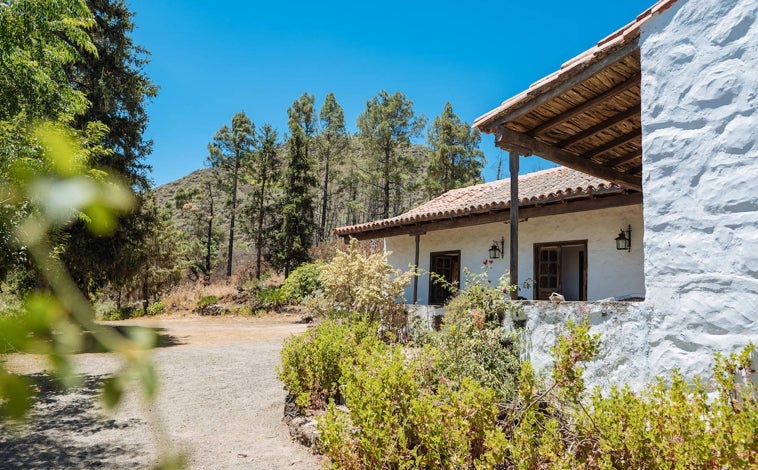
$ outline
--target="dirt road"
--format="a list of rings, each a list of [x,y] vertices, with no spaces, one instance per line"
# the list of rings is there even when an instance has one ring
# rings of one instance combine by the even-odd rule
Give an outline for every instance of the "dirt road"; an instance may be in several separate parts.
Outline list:
[[[305,331],[306,325],[295,323],[298,317],[240,318],[213,318],[172,316],[118,322],[124,325],[156,328],[164,345],[154,350],[154,359],[160,374],[160,389],[157,401],[147,408],[136,391],[130,394],[114,414],[104,417],[97,405],[97,389],[101,379],[119,369],[118,359],[109,354],[83,354],[76,356],[77,372],[84,375],[83,386],[66,392],[56,391],[43,372],[44,364],[34,356],[9,356],[7,364],[12,370],[32,376],[43,391],[43,397],[33,410],[31,422],[13,432],[0,426],[0,468],[147,468],[154,464],[160,448],[168,446],[185,453],[192,469],[289,469],[302,470],[319,468],[319,459],[299,445],[290,441],[287,429],[281,420],[284,394],[275,372],[282,340],[291,334]],[[153,429],[164,428],[163,437],[155,437]]]

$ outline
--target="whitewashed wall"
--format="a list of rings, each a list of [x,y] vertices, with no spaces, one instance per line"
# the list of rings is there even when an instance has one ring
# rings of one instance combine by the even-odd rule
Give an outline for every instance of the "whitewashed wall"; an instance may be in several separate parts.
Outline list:
[[[533,278],[533,244],[538,243],[587,239],[588,280],[587,285],[588,301],[630,294],[644,294],[642,241],[643,237],[642,210],[640,204],[622,207],[554,216],[532,218],[519,224],[519,276],[521,281]],[[509,225],[501,223],[429,232],[421,236],[419,263],[421,270],[429,271],[430,252],[461,250],[461,267],[468,267],[473,273],[479,273],[493,241],[505,237],[506,259],[495,259],[489,270],[490,279],[496,286],[500,277],[509,267]],[[385,239],[385,249],[390,252],[389,261],[396,268],[405,270],[413,263],[415,250],[414,236],[404,235]],[[622,227],[626,227],[632,225],[632,252],[616,251],[614,240]],[[428,304],[429,282],[428,275],[419,279],[418,304]],[[532,289],[521,289],[520,296],[532,299]],[[406,289],[405,300],[410,303],[412,299],[412,285]]]
[[[649,328],[649,360],[652,374],[664,372],[678,366],[686,373],[707,373],[714,351],[734,351],[749,341],[758,342],[758,119],[754,113],[758,107],[758,0],[680,0],[675,6],[650,20],[644,27],[641,39],[644,213],[645,225],[645,271],[647,302],[654,310]]]

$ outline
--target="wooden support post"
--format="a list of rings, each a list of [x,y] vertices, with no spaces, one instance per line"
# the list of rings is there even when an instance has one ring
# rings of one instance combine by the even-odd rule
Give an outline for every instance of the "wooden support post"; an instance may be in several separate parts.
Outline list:
[[[511,285],[518,286],[518,223],[519,217],[518,210],[519,206],[518,185],[519,163],[520,154],[515,151],[509,151],[509,158],[510,180],[510,259],[510,281]],[[518,299],[518,289],[512,296]]]
[[[417,276],[414,276],[413,285],[413,302],[414,306],[418,300],[418,275],[420,243],[420,235],[416,233],[415,238],[415,249],[414,268],[416,271]]]

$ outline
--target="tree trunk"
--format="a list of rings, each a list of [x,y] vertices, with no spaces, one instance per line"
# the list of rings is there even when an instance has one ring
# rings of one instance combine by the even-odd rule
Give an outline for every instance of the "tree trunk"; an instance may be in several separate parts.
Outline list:
[[[256,279],[260,279],[261,274],[262,254],[263,236],[262,229],[264,221],[264,209],[266,181],[265,177],[261,182],[261,188],[257,204],[257,208],[258,212],[257,217],[256,244],[256,260],[255,275]]]
[[[390,196],[390,149],[385,147],[384,169],[384,181],[383,194],[384,198],[383,211],[383,218],[385,219],[389,218]]]
[[[320,240],[318,240],[323,242],[326,238],[326,221],[327,211],[328,193],[328,189],[330,166],[330,156],[327,150],[325,157],[325,165],[324,178],[322,190],[321,210],[320,233]]]
[[[230,277],[232,273],[232,266],[233,250],[234,236],[235,220],[237,197],[237,184],[240,161],[239,151],[236,152],[235,159],[235,163],[233,175],[232,196],[229,237],[228,254],[226,276]]]
[[[205,270],[205,274],[209,276],[211,272],[211,260],[212,238],[212,230],[214,215],[214,204],[212,192],[212,188],[210,182],[208,183],[209,199],[209,211],[207,232],[206,249]]]

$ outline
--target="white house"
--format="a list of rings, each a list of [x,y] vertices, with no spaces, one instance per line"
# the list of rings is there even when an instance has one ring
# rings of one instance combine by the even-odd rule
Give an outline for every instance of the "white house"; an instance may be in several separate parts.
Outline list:
[[[640,192],[625,189],[615,183],[562,167],[519,176],[519,272],[530,287],[520,289],[519,296],[530,299],[545,299],[555,291],[574,301],[624,297],[644,297],[642,240],[642,201]],[[509,246],[510,180],[501,180],[450,191],[397,217],[337,229],[337,235],[362,239],[384,238],[385,250],[390,253],[389,262],[398,269],[408,269],[409,265],[416,265],[424,272],[434,272],[452,283],[464,284],[463,267],[477,274],[485,269],[495,286],[499,277],[509,269]],[[406,290],[405,299],[413,304],[440,305],[449,296],[444,288],[430,281],[429,275],[422,275]],[[615,240],[622,230],[631,242],[629,249],[617,250]]]
[[[548,348],[566,317],[587,315],[606,341],[601,360],[587,370],[589,379],[595,383],[626,382],[637,388],[657,375],[678,367],[687,375],[708,373],[714,351],[733,352],[749,342],[758,343],[758,156],[756,111],[758,94],[758,0],[661,0],[635,19],[556,71],[476,120],[474,126],[495,136],[497,145],[511,153],[511,166],[517,170],[518,155],[537,155],[617,185],[643,198],[641,221],[633,212],[614,215],[608,230],[632,225],[632,249],[625,264],[636,270],[640,248],[643,256],[644,302],[620,304],[620,308],[592,302],[542,306],[531,310],[526,329],[532,341],[532,358],[538,367],[548,361]],[[509,214],[509,266],[528,274],[531,238],[548,236],[550,230],[528,228],[535,220],[521,213],[521,200]],[[622,293],[607,289],[593,296],[593,259],[613,254],[595,255],[588,235],[587,299]],[[580,230],[584,213],[562,214],[571,230]],[[612,232],[596,239],[598,244]],[[552,235],[550,240],[569,239]],[[618,275],[619,267],[607,278]]]

